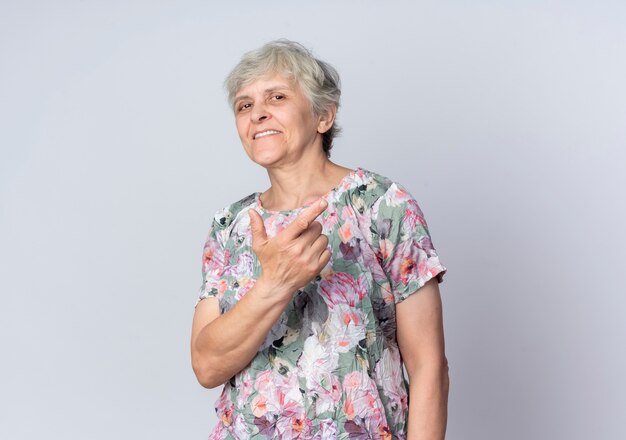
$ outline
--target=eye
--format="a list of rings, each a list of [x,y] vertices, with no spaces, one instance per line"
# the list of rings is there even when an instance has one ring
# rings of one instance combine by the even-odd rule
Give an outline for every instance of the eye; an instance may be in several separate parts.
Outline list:
[[[276,95],[272,95],[271,99],[277,101],[285,99],[285,96],[281,94],[274,94]]]
[[[251,104],[246,102],[247,103],[242,103],[238,105],[237,110],[240,111],[246,110],[250,108],[251,106]]]

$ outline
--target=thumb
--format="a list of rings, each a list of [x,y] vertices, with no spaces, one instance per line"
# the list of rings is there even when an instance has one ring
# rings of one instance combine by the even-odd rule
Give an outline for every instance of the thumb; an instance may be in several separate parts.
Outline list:
[[[266,231],[263,220],[259,213],[255,209],[251,208],[248,211],[250,219],[251,230],[252,240],[252,245],[257,246],[267,241],[267,236]]]

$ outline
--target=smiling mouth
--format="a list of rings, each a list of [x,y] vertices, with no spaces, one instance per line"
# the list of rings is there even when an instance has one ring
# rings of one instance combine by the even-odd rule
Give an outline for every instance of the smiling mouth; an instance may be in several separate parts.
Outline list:
[[[258,139],[267,136],[275,134],[279,134],[281,132],[274,130],[267,130],[262,132],[256,133],[253,137],[253,139]]]

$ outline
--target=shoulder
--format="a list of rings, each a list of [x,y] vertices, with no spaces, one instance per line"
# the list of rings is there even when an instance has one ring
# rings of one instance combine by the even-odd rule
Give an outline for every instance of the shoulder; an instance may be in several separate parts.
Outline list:
[[[256,195],[257,194],[253,193],[218,210],[214,215],[213,220],[217,227],[221,229],[227,228],[243,213],[245,213],[245,208],[252,206],[255,203]]]
[[[224,242],[230,235],[232,230],[240,221],[243,217],[248,222],[247,208],[252,207],[256,202],[256,193],[252,193],[216,211],[213,217],[211,227],[211,233]]]
[[[353,205],[357,205],[361,214],[369,213],[375,216],[381,208],[399,207],[407,202],[414,203],[415,199],[403,185],[398,182],[393,180],[388,177],[375,172],[363,169],[359,169],[355,176],[356,184],[351,188],[349,200]]]

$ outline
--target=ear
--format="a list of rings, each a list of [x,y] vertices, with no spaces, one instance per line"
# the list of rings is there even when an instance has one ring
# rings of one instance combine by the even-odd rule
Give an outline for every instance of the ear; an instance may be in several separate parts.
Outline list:
[[[328,131],[332,126],[334,122],[336,115],[337,107],[333,104],[324,115],[323,113],[320,117],[317,129],[318,133],[322,134]]]

